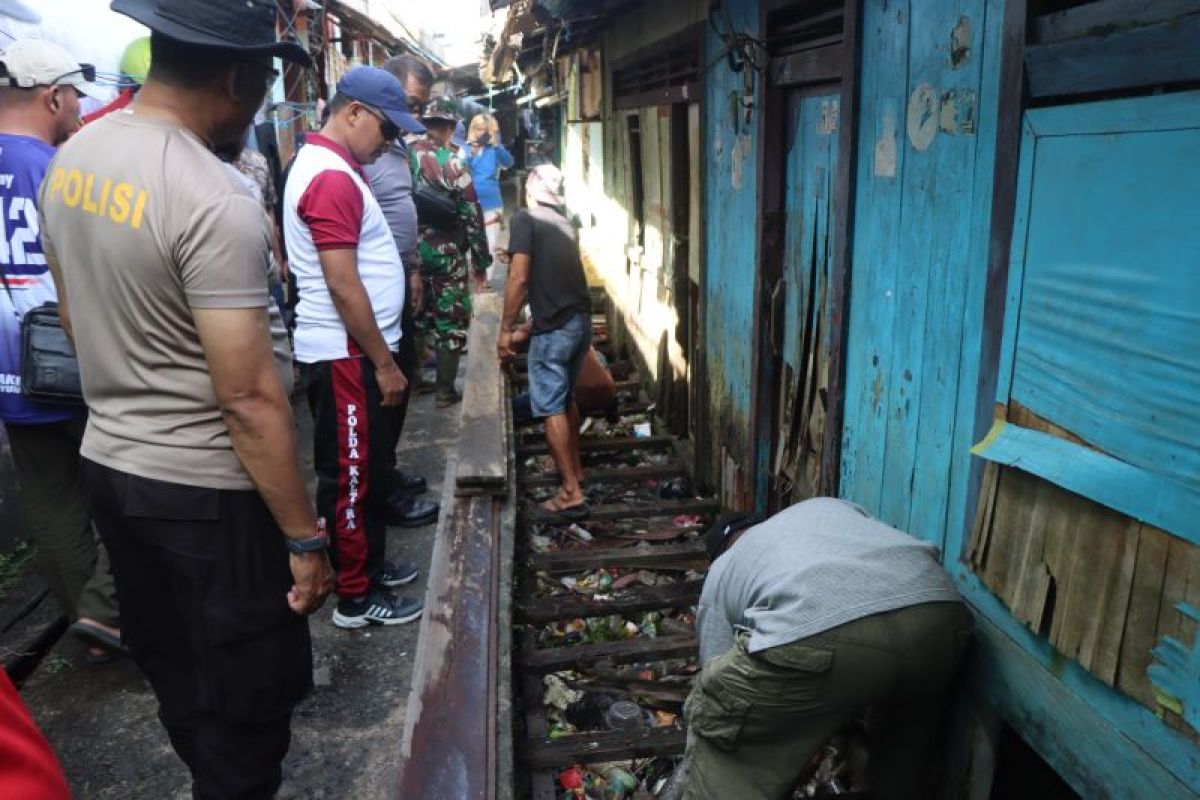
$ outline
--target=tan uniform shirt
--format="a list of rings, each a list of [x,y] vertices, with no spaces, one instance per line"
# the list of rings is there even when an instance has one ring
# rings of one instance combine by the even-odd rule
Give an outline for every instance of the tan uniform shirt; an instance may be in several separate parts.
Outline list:
[[[42,185],[40,205],[45,253],[60,268],[74,332],[85,397],[90,413],[81,453],[88,459],[123,472],[174,483],[220,489],[254,488],[234,450],[219,408],[192,314],[195,308],[268,308],[277,370],[287,392],[292,388],[291,356],[282,319],[268,295],[269,239],[260,205],[197,137],[179,126],[127,113],[114,113],[85,127],[59,150]]]

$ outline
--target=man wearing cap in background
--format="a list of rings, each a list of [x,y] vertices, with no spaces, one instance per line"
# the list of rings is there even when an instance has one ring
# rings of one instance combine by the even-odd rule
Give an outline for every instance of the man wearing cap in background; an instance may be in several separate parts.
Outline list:
[[[713,564],[704,582],[697,617],[702,669],[685,705],[688,736],[683,795],[690,800],[775,800],[788,796],[814,752],[835,734],[872,708],[867,785],[879,798],[929,798],[935,795],[934,757],[951,683],[971,632],[971,616],[938,560],[935,547],[882,523],[846,501],[816,497],[792,506],[761,523],[745,514],[720,518],[708,531],[705,544]]]
[[[306,615],[320,607],[332,584],[325,537],[302,477],[289,395],[292,374],[286,332],[268,293],[268,234],[261,208],[212,153],[212,148],[240,140],[274,77],[273,56],[309,64],[304,49],[275,39],[276,6],[267,0],[114,0],[112,7],[151,28],[152,65],[130,113],[111,114],[83,128],[54,158],[40,194],[45,251],[57,284],[64,323],[72,327],[90,416],[82,447],[84,476],[98,528],[110,554],[121,604],[123,637],[154,688],[173,748],[190,769],[196,798],[271,798],[281,782],[292,710],[311,687],[311,646]]]
[[[314,423],[314,458],[318,481],[318,508],[330,523],[339,601],[333,613],[333,624],[343,628],[398,624],[418,619],[424,605],[418,600],[395,597],[388,589],[414,581],[418,571],[412,563],[393,564],[385,560],[389,492],[395,461],[397,416],[408,382],[397,361],[405,290],[404,270],[392,233],[361,169],[377,159],[403,131],[424,130],[409,112],[401,83],[386,70],[364,66],[349,70],[338,83],[321,133],[310,135],[294,160],[284,191],[284,237],[299,296],[294,343]]]
[[[0,249],[0,411],[11,445],[23,515],[51,591],[73,624],[72,629],[90,642],[89,661],[101,662],[120,650],[120,623],[114,586],[105,549],[96,545],[79,462],[79,451],[86,420],[85,409],[32,403],[21,395],[21,321],[25,314],[42,304],[56,301],[55,286],[42,251],[35,197],[56,148],[79,128],[79,96],[95,73],[91,66],[77,63],[64,49],[47,40],[29,39],[13,42],[0,55],[0,218],[5,221],[7,242]]]
[[[560,490],[542,505],[543,511],[581,518],[587,514],[579,440],[580,412],[574,397],[575,386],[591,344],[591,304],[575,227],[566,215],[562,173],[556,166],[545,164],[533,168],[526,181],[526,206],[512,216],[509,248],[511,259],[497,346],[502,361],[515,356],[513,336],[518,314],[528,297],[531,311],[532,331],[529,346],[529,392],[533,417],[544,419],[547,443],[560,474]]]
[[[485,286],[487,270],[492,259],[471,172],[450,141],[459,118],[453,98],[441,97],[431,102],[422,119],[428,129],[427,136],[411,141],[409,148],[416,192],[442,198],[451,211],[446,215],[428,216],[420,220],[419,255],[424,283],[424,309],[417,319],[417,329],[433,338],[437,356],[436,405],[442,409],[461,401],[462,395],[455,389],[455,379],[471,316],[472,308],[468,274],[477,290]]]
[[[402,334],[399,349],[400,367],[410,382],[397,409],[397,440],[401,436],[409,402],[419,375],[414,319],[423,302],[423,285],[417,253],[417,214],[412,195],[412,174],[406,145],[402,138],[390,143],[386,151],[374,163],[363,166],[372,190],[386,219],[402,261],[406,277],[406,296],[401,321]],[[404,474],[398,470],[394,473],[389,500],[389,523],[406,527],[414,527],[436,521],[439,505],[417,497],[428,489],[425,478],[416,474]],[[410,53],[388,59],[381,67],[396,77],[404,88],[406,105],[410,113],[420,115],[428,101],[434,77],[430,67]]]

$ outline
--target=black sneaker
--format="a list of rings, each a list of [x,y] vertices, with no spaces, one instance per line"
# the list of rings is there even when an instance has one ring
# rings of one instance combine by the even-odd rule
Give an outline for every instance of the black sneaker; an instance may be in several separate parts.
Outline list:
[[[416,497],[396,493],[388,501],[388,510],[387,525],[408,528],[420,527],[436,521],[439,513],[439,504]]]
[[[379,569],[372,577],[372,584],[378,587],[395,587],[410,583],[418,577],[419,571],[415,564],[408,562],[403,562],[396,564],[386,560]]]
[[[404,473],[398,469],[393,471],[392,477],[393,497],[397,493],[402,493],[402,496],[413,496],[421,494],[427,491],[428,487],[426,479],[420,475]]]
[[[423,610],[423,603],[418,600],[406,598],[398,598],[379,590],[374,590],[361,600],[342,599],[338,603],[331,618],[335,626],[346,629],[362,628],[371,625],[396,625],[410,622],[419,618]]]

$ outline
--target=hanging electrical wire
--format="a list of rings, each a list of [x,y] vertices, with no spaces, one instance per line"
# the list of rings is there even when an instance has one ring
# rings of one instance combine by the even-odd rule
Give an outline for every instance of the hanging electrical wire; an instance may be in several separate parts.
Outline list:
[[[723,8],[722,13],[726,30],[722,31],[718,26],[716,11],[710,12],[708,22],[713,32],[723,43],[724,47],[708,66],[709,71],[723,60],[727,61],[730,70],[736,73],[741,73],[748,63],[756,72],[765,74],[769,66],[769,55],[766,41],[736,29],[729,16],[728,9]]]

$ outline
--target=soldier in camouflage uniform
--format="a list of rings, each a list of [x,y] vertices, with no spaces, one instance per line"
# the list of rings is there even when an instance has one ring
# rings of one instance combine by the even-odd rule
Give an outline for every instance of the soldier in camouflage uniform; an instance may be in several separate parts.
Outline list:
[[[472,271],[477,287],[482,285],[491,262],[482,215],[470,171],[450,143],[458,116],[451,98],[440,98],[433,101],[422,119],[428,130],[427,135],[409,143],[409,150],[414,179],[414,194],[423,186],[447,194],[457,201],[457,218],[449,230],[436,227],[421,218],[418,250],[425,287],[425,307],[417,319],[418,330],[432,338],[437,352],[437,405],[444,408],[462,399],[453,386],[471,315],[471,297],[467,275]]]

